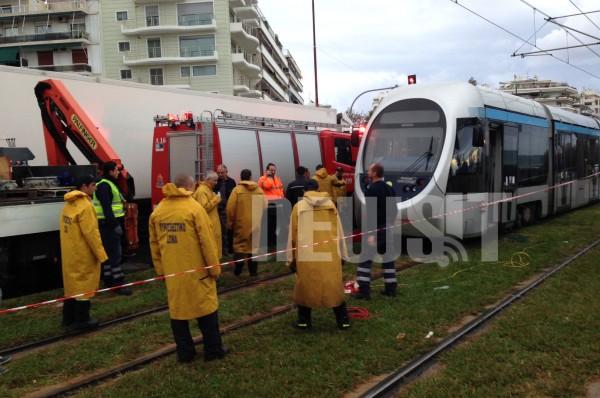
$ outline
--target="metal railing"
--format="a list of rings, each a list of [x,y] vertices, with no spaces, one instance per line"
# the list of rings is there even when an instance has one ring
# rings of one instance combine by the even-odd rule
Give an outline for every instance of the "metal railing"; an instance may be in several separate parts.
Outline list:
[[[30,68],[35,69],[48,71],[63,72],[92,72],[92,67],[88,64],[73,64],[69,65],[50,65],[30,67]]]
[[[0,16],[6,16],[19,15],[33,13],[56,12],[88,11],[87,0],[71,0],[69,1],[64,1],[49,3],[40,2],[38,3],[16,5],[5,5],[0,7]]]
[[[77,39],[86,40],[89,38],[89,34],[86,32],[75,31],[73,32],[65,32],[47,33],[28,35],[20,35],[4,37],[0,37],[0,44],[19,43],[35,41],[45,41],[68,40],[79,40]]]
[[[215,52],[214,48],[205,49],[193,48],[181,48],[180,51],[180,56],[183,57],[192,57],[209,56],[213,56]]]
[[[146,26],[149,27],[159,26],[159,16],[146,16]]]
[[[213,24],[214,14],[198,14],[182,15],[178,16],[178,25],[183,26],[207,25]]]
[[[162,57],[162,52],[160,47],[149,47],[148,50],[148,58],[158,58]]]

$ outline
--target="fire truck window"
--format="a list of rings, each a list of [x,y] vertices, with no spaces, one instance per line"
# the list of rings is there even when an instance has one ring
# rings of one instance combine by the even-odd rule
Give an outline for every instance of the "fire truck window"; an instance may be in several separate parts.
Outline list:
[[[307,168],[312,172],[318,164],[323,163],[318,135],[314,134],[304,134],[296,133],[295,135],[298,153],[299,164]]]
[[[219,128],[219,138],[221,150],[222,161],[228,168],[229,176],[239,181],[241,169],[250,169],[254,180],[258,179],[262,173],[259,162],[258,147],[256,136],[256,131],[252,130],[223,128]]]
[[[336,138],[335,141],[335,157],[337,162],[352,166],[354,166],[354,162],[352,160],[352,155],[350,141],[342,138]]]
[[[277,174],[285,185],[294,180],[295,175],[294,158],[291,136],[290,132],[273,132],[259,131],[261,149],[261,153],[263,162],[263,169],[269,163],[274,163],[277,167]]]

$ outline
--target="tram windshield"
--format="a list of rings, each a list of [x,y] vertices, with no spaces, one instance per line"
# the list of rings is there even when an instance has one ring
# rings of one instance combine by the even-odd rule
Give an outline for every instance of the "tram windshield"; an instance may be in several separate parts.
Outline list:
[[[366,139],[364,161],[365,172],[371,163],[381,163],[387,172],[406,174],[431,174],[438,163],[444,139],[446,124],[444,113],[436,103],[425,99],[411,99],[397,102],[391,105],[378,115],[377,119],[373,123]]]

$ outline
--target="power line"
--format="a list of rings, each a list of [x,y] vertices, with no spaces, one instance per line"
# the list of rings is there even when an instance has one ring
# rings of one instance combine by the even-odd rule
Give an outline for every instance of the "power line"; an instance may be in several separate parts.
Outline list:
[[[582,68],[567,61],[557,57],[551,53],[539,47],[535,44],[533,44],[516,34],[496,23],[487,18],[473,10],[459,3],[458,4],[458,0],[449,0],[469,12],[473,14],[505,32],[506,33],[520,40],[525,42],[547,54],[555,59],[572,67],[590,76],[600,80],[600,76],[592,73]]]
[[[593,24],[596,28],[600,30],[600,26],[599,26],[585,13],[571,0],[569,0],[569,2]]]
[[[561,25],[557,23],[556,23],[550,15],[535,7],[526,1],[524,0],[519,0],[523,3],[533,9],[536,10],[548,18],[546,20],[554,23],[558,25]],[[563,27],[566,33],[578,41],[580,44],[584,45],[587,43],[585,43],[576,36],[571,33]],[[595,51],[589,47],[587,45],[586,48],[595,55],[599,57],[600,59],[600,54]]]

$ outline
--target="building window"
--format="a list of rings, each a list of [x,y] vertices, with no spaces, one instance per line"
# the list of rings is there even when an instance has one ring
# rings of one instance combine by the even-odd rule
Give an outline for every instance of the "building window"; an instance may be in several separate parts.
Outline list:
[[[146,26],[149,27],[155,26],[159,26],[159,6],[157,5],[150,5],[145,7],[146,17]]]
[[[117,11],[116,14],[116,20],[119,21],[124,21],[128,20],[128,12],[126,11]]]
[[[151,69],[150,70],[150,83],[153,85],[163,85],[164,83],[163,74],[163,70],[160,68],[153,68]]]
[[[216,65],[205,65],[203,66],[193,66],[192,68],[192,72],[194,77],[201,76],[205,76],[216,75]]]
[[[180,37],[180,57],[189,57],[210,56],[214,55],[215,47],[215,36],[191,36],[187,37]]]
[[[148,57],[151,58],[160,58],[161,56],[161,43],[159,38],[155,39],[149,39],[147,40],[148,52]]]
[[[46,34],[51,32],[51,26],[49,25],[37,25],[39,26],[35,26],[35,33],[38,34]]]
[[[122,80],[131,80],[132,78],[132,71],[129,69],[123,69],[125,70],[120,70],[120,76]]]
[[[5,36],[7,37],[18,36],[19,34],[18,28],[6,28],[5,31]]]
[[[74,23],[76,24],[71,24],[71,28],[72,38],[80,38],[84,37],[86,28],[85,23]]]
[[[122,42],[118,42],[118,46],[119,52],[123,52],[130,51],[130,42],[126,41]]]
[[[193,3],[177,4],[178,24],[184,26],[203,25],[207,25],[212,23],[214,17],[213,10],[213,2],[203,2],[201,3]]]
[[[209,76],[216,75],[216,65],[197,65],[193,66],[185,66],[181,67],[181,77],[186,77],[194,76],[192,77]]]

